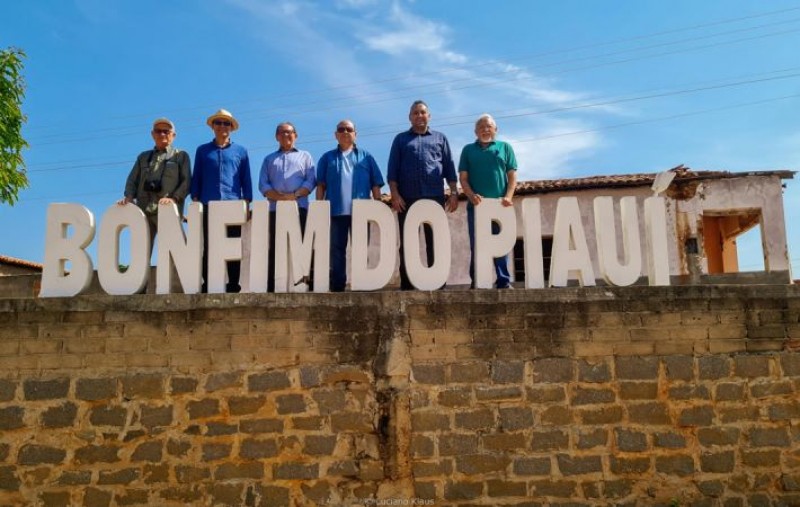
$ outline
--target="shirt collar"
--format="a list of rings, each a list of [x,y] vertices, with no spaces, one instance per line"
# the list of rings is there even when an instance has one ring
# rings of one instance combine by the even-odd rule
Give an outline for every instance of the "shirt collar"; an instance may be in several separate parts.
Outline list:
[[[476,139],[475,143],[479,148],[483,149],[487,149],[493,146],[497,143],[497,140],[495,139],[485,146],[484,146],[481,144],[479,139]]]
[[[427,127],[426,132],[422,134],[417,133],[413,128],[409,128],[408,132],[413,135],[431,135],[432,133],[430,127]]]
[[[358,151],[357,144],[354,143],[351,149],[352,152],[354,153],[358,153]],[[343,153],[343,151],[340,145],[337,144],[337,148],[336,148],[339,153]]]

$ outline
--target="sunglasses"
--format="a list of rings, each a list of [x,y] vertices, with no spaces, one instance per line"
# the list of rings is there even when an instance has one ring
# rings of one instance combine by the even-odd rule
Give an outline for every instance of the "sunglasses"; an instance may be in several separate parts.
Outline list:
[[[278,134],[283,135],[290,135],[295,134],[295,131],[293,130],[280,130],[278,133]]]
[[[356,130],[352,127],[337,127],[336,131],[339,133],[346,133],[344,132],[350,133],[354,133],[355,131]]]
[[[152,131],[156,134],[163,135],[168,135],[172,133],[172,130],[168,129],[155,129]]]
[[[214,120],[213,123],[214,126],[223,126],[228,127],[232,126],[232,123],[230,121],[220,120]]]

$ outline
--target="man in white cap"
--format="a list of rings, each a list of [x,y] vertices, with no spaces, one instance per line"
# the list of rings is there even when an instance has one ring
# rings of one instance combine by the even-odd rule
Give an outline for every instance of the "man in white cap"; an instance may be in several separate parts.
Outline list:
[[[238,122],[228,110],[221,109],[207,118],[207,124],[214,133],[214,140],[197,148],[191,184],[191,194],[193,201],[201,202],[206,210],[204,216],[203,292],[207,292],[208,256],[208,202],[218,200],[245,200],[249,204],[252,200],[252,184],[248,154],[246,148],[231,141],[230,134],[239,128]],[[227,266],[228,276],[227,292],[239,292],[240,262],[229,262]],[[241,226],[229,226],[228,237],[241,237]]]
[[[189,157],[187,153],[172,146],[176,133],[174,125],[168,118],[158,118],[153,123],[151,135],[155,143],[154,148],[139,154],[127,178],[123,198],[118,201],[121,206],[133,202],[143,210],[149,222],[151,251],[157,231],[158,219],[158,204],[176,204],[179,214],[183,213],[184,201],[188,193],[191,178]]]

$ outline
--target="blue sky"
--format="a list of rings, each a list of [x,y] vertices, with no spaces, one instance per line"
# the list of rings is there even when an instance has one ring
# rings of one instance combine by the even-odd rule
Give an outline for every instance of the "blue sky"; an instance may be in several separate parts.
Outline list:
[[[24,109],[29,119],[23,133],[32,145],[25,153],[31,184],[14,207],[0,205],[0,253],[36,261],[43,260],[46,206],[52,202],[78,202],[89,208],[98,220],[119,197],[136,154],[152,146],[149,132],[153,118],[167,115],[178,125],[177,145],[190,153],[212,137],[204,119],[221,106],[233,112],[242,125],[232,138],[249,149],[254,182],[264,156],[275,149],[274,128],[279,121],[293,121],[299,132],[298,146],[316,157],[335,146],[333,131],[338,119],[353,118],[359,130],[359,144],[373,153],[384,171],[392,136],[408,126],[407,107],[416,98],[429,102],[433,127],[446,133],[456,154],[472,139],[473,120],[486,111],[497,116],[501,137],[512,142],[517,153],[520,180],[663,171],[682,163],[694,169],[742,171],[796,168],[800,150],[800,126],[796,120],[800,104],[800,2],[720,0],[654,2],[573,0],[550,1],[510,0],[501,2],[376,0],[290,1],[245,0],[181,1],[46,0],[5,4],[3,25],[0,47],[16,46],[26,51],[25,74],[28,86]],[[798,181],[789,180],[784,194],[794,278],[800,271],[800,193]],[[745,270],[762,268],[756,235],[740,241],[740,267]]]

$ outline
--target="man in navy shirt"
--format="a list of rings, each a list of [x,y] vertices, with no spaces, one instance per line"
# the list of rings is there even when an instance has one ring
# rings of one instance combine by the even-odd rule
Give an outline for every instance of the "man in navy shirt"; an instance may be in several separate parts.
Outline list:
[[[392,207],[397,213],[401,232],[400,251],[400,274],[402,291],[414,289],[408,278],[405,265],[402,233],[407,211],[419,199],[429,199],[437,201],[449,212],[454,212],[458,206],[457,176],[448,140],[442,133],[429,129],[430,113],[427,104],[421,100],[417,100],[411,106],[409,115],[410,129],[397,135],[393,142],[390,153],[387,178],[390,187]],[[432,229],[428,225],[424,225],[427,265],[432,265],[434,260],[433,237]],[[443,180],[447,182],[450,190],[449,196],[445,198]]]
[[[192,200],[201,202],[204,207],[203,221],[204,241],[203,262],[202,266],[203,274],[202,292],[207,292],[208,262],[208,205],[211,200],[245,200],[249,204],[252,200],[252,184],[248,154],[246,148],[232,142],[230,138],[231,132],[237,130],[239,126],[238,122],[229,111],[221,109],[207,118],[207,125],[214,131],[214,140],[197,148],[191,185]],[[225,292],[239,292],[240,262],[227,262],[228,280]],[[241,237],[241,226],[228,226],[228,237]]]

